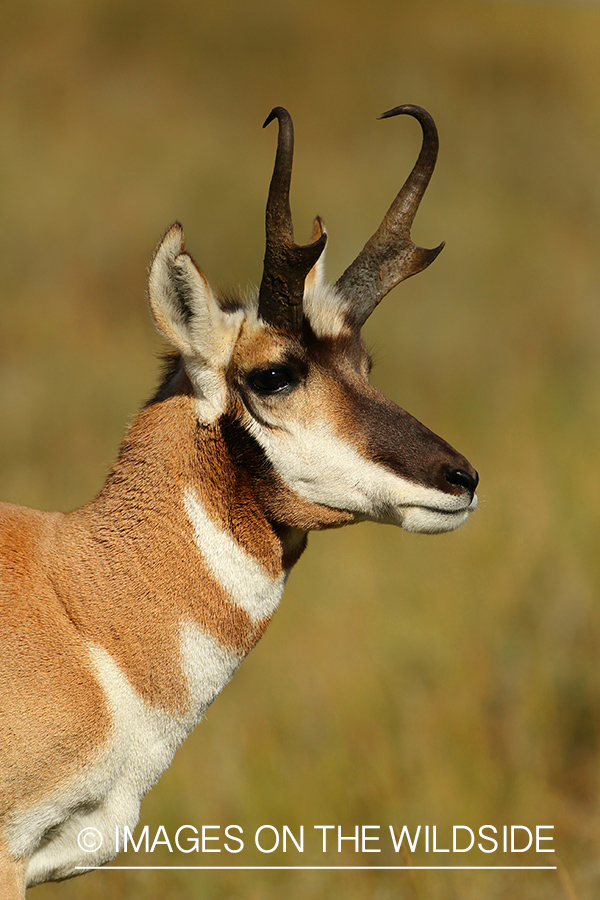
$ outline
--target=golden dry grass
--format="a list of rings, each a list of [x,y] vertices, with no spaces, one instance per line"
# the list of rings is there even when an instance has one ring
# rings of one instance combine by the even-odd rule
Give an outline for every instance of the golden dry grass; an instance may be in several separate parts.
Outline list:
[[[597,555],[600,340],[600,8],[597,4],[444,0],[327,0],[200,3],[115,0],[5,1],[0,16],[2,34],[0,127],[2,252],[0,256],[0,496],[17,503],[65,509],[85,502],[98,489],[128,419],[156,384],[158,347],[144,305],[145,269],[156,240],[175,217],[184,222],[190,248],[215,285],[258,282],[263,250],[263,213],[275,138],[259,128],[272,105],[285,104],[295,117],[297,144],[292,203],[298,236],[308,235],[313,214],[321,213],[330,229],[329,270],[335,278],[372,232],[417,153],[419,127],[407,121],[375,122],[376,113],[402,102],[417,102],[433,112],[442,135],[439,166],[414,230],[418,242],[448,244],[435,266],[390,295],[366,327],[378,361],[373,379],[392,397],[463,451],[481,472],[481,510],[464,530],[434,539],[370,525],[312,537],[267,634],[142,806],[142,823],[167,826],[240,823],[248,832],[259,825],[374,824],[554,825],[557,872],[206,872],[103,872],[35,891],[38,898],[85,898],[346,898],[590,900],[600,894],[600,569]],[[156,853],[153,863],[186,865],[190,859]],[[286,861],[247,851],[244,864]],[[397,863],[388,852],[377,863]]]

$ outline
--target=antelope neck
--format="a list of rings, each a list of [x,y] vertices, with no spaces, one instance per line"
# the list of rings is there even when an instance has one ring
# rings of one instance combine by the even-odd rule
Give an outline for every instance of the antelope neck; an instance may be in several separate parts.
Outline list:
[[[277,534],[253,495],[249,478],[232,462],[218,424],[204,427],[196,422],[194,396],[180,395],[146,406],[128,430],[119,455],[99,496],[89,505],[60,519],[57,529],[56,559],[66,552],[72,559],[77,578],[58,570],[53,573],[54,586],[85,640],[107,651],[146,702],[167,710],[183,711],[190,706],[189,682],[181,662],[181,629],[191,624],[241,660],[261,637],[279,601],[287,574],[289,534]]]

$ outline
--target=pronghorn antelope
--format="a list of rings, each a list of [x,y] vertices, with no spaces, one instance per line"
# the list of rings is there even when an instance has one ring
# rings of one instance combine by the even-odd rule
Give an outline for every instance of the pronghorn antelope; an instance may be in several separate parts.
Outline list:
[[[26,886],[72,875],[113,858],[115,826],[135,827],[142,798],[168,766],[175,751],[260,638],[278,604],[289,572],[305,548],[307,532],[367,520],[398,524],[409,531],[442,532],[458,528],[476,507],[477,473],[461,454],[369,385],[370,359],[360,329],[377,304],[397,283],[429,266],[441,249],[419,249],[410,239],[411,224],[435,166],[438,143],[434,120],[418,106],[400,106],[383,115],[411,114],[423,128],[423,144],[416,164],[375,234],[333,287],[323,282],[322,262],[327,233],[317,217],[311,244],[295,245],[289,202],[294,130],[287,110],[275,107],[265,124],[278,119],[278,145],[266,211],[266,250],[262,280],[256,298],[219,300],[185,248],[181,225],[173,225],[158,244],[149,273],[149,303],[156,327],[172,348],[160,388],[131,424],[104,486],[94,501],[72,513],[46,513],[4,504],[0,506],[0,895],[5,900],[23,897]],[[78,836],[87,828],[98,828],[104,843],[94,852],[79,847]]]

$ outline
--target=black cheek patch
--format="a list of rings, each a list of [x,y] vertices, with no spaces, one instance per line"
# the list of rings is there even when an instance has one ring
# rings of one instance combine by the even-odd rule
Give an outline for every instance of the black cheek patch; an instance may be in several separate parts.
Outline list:
[[[253,478],[263,479],[273,471],[272,466],[265,453],[258,443],[232,412],[223,416],[220,421],[221,431],[232,460],[249,474]]]

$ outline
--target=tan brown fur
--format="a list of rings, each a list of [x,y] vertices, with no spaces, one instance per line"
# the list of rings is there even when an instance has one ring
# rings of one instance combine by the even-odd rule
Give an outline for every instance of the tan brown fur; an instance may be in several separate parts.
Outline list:
[[[0,508],[0,658],[0,767],[0,809],[7,813],[43,795],[56,784],[56,771],[48,767],[47,760],[52,757],[65,777],[93,756],[106,738],[110,723],[103,693],[95,681],[84,644],[54,586],[47,565],[57,526],[63,517],[59,514],[47,514],[3,504]],[[30,712],[33,708],[36,712],[32,721]]]
[[[12,900],[12,898],[19,898],[23,896],[25,891],[25,876],[26,860],[20,860],[15,861],[7,849],[0,830],[0,900]]]
[[[181,392],[166,401],[148,405],[131,425],[104,489],[93,503],[70,514],[44,513],[7,505],[0,505],[0,646],[17,652],[0,655],[0,725],[1,810],[19,810],[57,788],[57,770],[65,780],[96,755],[107,739],[110,723],[103,693],[97,683],[87,654],[87,642],[105,648],[147,704],[172,712],[186,711],[186,681],[178,664],[180,623],[191,622],[242,657],[257,643],[268,621],[253,624],[246,612],[230,600],[199,554],[183,505],[183,485],[193,487],[206,510],[250,552],[273,578],[283,573],[283,542],[261,514],[242,473],[235,475],[218,426],[197,426],[193,397]],[[31,709],[37,710],[33,722],[28,714]],[[54,761],[51,769],[45,763],[50,756]]]
[[[178,656],[179,623],[190,620],[225,646],[244,656],[260,637],[267,623],[253,624],[245,611],[231,601],[198,552],[183,505],[183,487],[193,487],[206,511],[248,551],[252,550],[250,528],[262,539],[256,545],[256,557],[274,578],[281,573],[282,542],[265,525],[241,478],[234,478],[218,426],[197,426],[192,397],[184,394],[144,409],[130,429],[122,451],[103,491],[94,503],[73,515],[71,535],[84,535],[84,544],[76,557],[100,572],[104,587],[97,603],[90,607],[71,589],[72,576],[66,576],[60,584],[61,593],[69,595],[68,610],[88,639],[105,647],[146,701],[165,709],[182,710],[185,705],[185,686],[182,672],[163,662]],[[107,632],[106,622],[117,622],[119,627]]]

